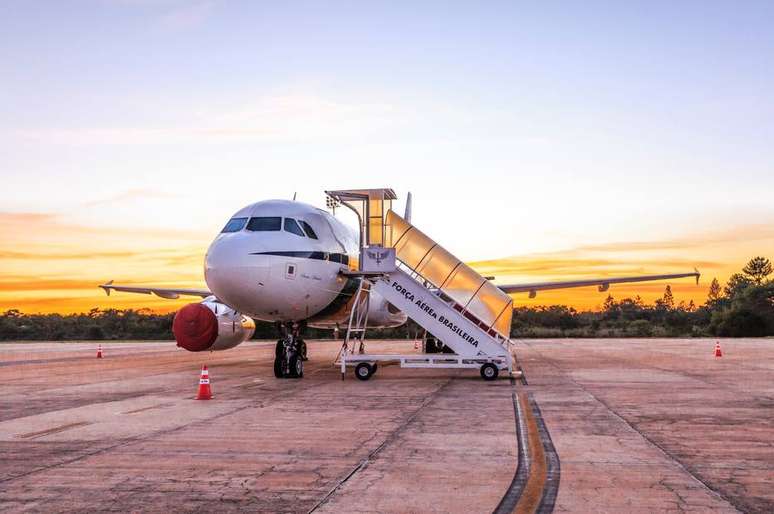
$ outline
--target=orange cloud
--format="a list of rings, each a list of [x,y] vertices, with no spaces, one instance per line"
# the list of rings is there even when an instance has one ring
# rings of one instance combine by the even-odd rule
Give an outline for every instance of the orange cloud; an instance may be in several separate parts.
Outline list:
[[[132,237],[137,241],[144,242],[148,240],[163,239],[169,238],[174,241],[193,240],[199,241],[204,238],[213,236],[210,232],[175,229],[137,228],[114,226],[90,226],[67,222],[65,215],[53,213],[22,213],[0,212],[0,240],[3,246],[20,242],[32,242],[37,241],[50,242],[52,238],[56,242],[63,242],[71,244],[78,244],[83,237],[100,237],[110,242],[123,241],[126,245],[125,238]]]
[[[581,257],[571,257],[576,251],[569,251],[566,258],[558,258],[539,254],[521,257],[508,257],[500,259],[473,262],[469,264],[484,275],[512,275],[517,274],[534,275],[546,273],[556,277],[575,278],[587,277],[590,272],[596,272],[596,276],[603,277],[624,274],[645,274],[655,266],[680,271],[692,271],[694,267],[705,269],[720,269],[725,265],[721,262],[705,261],[693,261],[686,259],[679,259],[659,260],[656,264],[652,260],[642,259],[630,259],[625,262],[612,259],[593,259]]]
[[[171,301],[152,296],[115,293],[108,298],[97,286],[111,279],[127,284],[148,284],[162,287],[203,288],[202,266],[204,254],[213,234],[206,231],[190,231],[86,226],[70,222],[61,215],[45,213],[0,213],[0,310],[19,309],[28,312],[83,312],[93,308],[148,308],[161,312],[173,311],[196,298]],[[698,288],[689,278],[670,282],[677,301],[704,303],[711,278],[716,277],[722,281],[741,268],[748,259],[756,255],[774,256],[774,225],[749,225],[730,230],[703,233],[684,238],[658,241],[636,241],[582,246],[565,251],[500,258],[469,263],[484,275],[494,275],[500,284],[692,271],[695,266],[704,274]],[[583,309],[597,309],[608,295],[591,287],[541,292],[532,300],[525,294],[514,295],[516,305],[542,305],[560,303]],[[661,296],[667,282],[611,286],[609,293],[618,298],[640,296],[648,303]]]
[[[125,295],[121,297],[114,295],[109,298],[105,297],[104,292],[101,296],[83,295],[73,294],[63,298],[47,296],[40,296],[32,298],[18,298],[11,305],[0,300],[0,311],[15,309],[29,313],[78,313],[87,312],[93,308],[98,308],[102,310],[113,309],[149,309],[155,312],[162,313],[175,312],[185,304],[198,301],[196,298],[169,300],[162,299],[154,296],[138,295]]]
[[[158,311],[174,310],[187,301],[171,301],[152,296],[123,294],[108,297],[97,286],[112,278],[123,283],[152,284],[157,286],[200,288],[204,287],[201,270],[205,252],[211,237],[207,232],[86,226],[69,222],[61,215],[45,213],[0,213],[0,310],[19,309],[28,312],[81,312],[94,308],[151,308]]]
[[[70,259],[75,259],[79,260],[88,259],[121,258],[134,257],[139,255],[135,252],[128,251],[104,252],[88,252],[58,253],[42,253],[29,251],[25,252],[13,251],[0,251],[0,260],[6,259],[11,260],[27,260],[34,259],[47,260]]]
[[[55,279],[45,279],[29,280],[29,277],[14,277],[9,279],[4,277],[0,277],[0,292],[44,291],[63,290],[77,290],[90,288],[94,286],[94,282],[81,280]]]
[[[677,301],[693,301],[697,304],[704,303],[713,276],[722,282],[738,270],[754,255],[774,256],[774,225],[749,225],[730,230],[708,232],[683,238],[659,241],[636,241],[582,246],[564,251],[502,258],[468,263],[484,275],[494,275],[497,283],[504,284],[572,280],[587,278],[690,272],[696,267],[704,274],[698,287],[689,279],[611,286],[609,293],[618,298],[640,296],[649,303],[662,296],[666,285],[670,284]],[[515,305],[546,305],[560,303],[583,309],[599,308],[609,292],[601,293],[594,287],[540,292],[532,300],[525,294],[514,295]]]

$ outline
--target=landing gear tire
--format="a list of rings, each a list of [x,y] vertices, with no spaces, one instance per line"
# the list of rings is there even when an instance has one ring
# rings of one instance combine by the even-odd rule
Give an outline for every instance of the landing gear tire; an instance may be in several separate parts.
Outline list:
[[[298,348],[301,358],[304,362],[308,360],[307,351],[307,346],[304,340],[299,340],[298,344]]]
[[[303,378],[303,361],[300,355],[296,354],[292,355],[289,361],[289,378]]]
[[[281,323],[277,322],[277,327],[280,334],[280,338],[275,347],[274,374],[276,378],[303,378],[303,361],[307,360],[307,351],[306,344],[300,337],[300,331],[304,328],[296,323]]]
[[[283,342],[280,340],[278,340],[275,349],[274,370],[274,374],[276,378],[284,378],[284,353]]]
[[[281,357],[275,357],[274,364],[274,374],[276,378],[284,378],[283,367],[283,362]]]
[[[365,381],[369,380],[375,371],[375,367],[368,363],[363,362],[359,364],[355,367],[355,376],[360,380]]]
[[[492,363],[484,363],[480,369],[480,373],[483,379],[487,381],[491,381],[495,380],[498,376],[499,372],[498,368]]]

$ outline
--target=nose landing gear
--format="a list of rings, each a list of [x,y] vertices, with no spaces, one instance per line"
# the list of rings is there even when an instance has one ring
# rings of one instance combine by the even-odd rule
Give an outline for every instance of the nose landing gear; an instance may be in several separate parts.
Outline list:
[[[278,323],[281,337],[277,342],[275,349],[274,372],[276,378],[303,378],[303,362],[308,360],[306,344],[300,336],[301,327],[296,323],[289,323],[286,325]]]

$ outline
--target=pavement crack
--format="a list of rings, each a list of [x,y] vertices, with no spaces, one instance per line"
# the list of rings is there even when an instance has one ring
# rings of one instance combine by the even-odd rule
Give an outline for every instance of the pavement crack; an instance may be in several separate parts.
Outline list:
[[[282,388],[272,397],[259,402],[246,404],[227,411],[217,413],[212,416],[187,423],[171,428],[154,431],[141,436],[132,437],[120,440],[116,443],[83,453],[77,456],[11,476],[0,479],[0,484],[7,483],[39,473],[78,462],[82,460],[118,449],[184,430],[188,428],[210,423],[214,420],[232,415],[247,409],[262,408],[274,401],[285,399],[289,396],[312,388],[316,385],[310,382],[307,386],[297,381],[292,388]]]
[[[541,352],[534,346],[528,343],[524,342],[524,344],[531,347],[534,352],[538,355],[549,365],[553,367],[575,386],[593,399],[601,405],[612,415],[642,437],[645,441],[655,448],[670,461],[685,473],[705,490],[716,497],[722,500],[739,512],[745,512],[744,507],[740,505],[735,501],[715,489],[699,475],[660,445],[623,416],[616,411],[604,400],[593,393],[569,374],[565,373],[563,368],[556,363],[555,360],[548,357]]]
[[[327,503],[339,489],[345,485],[348,481],[360,471],[366,468],[371,462],[377,458],[379,453],[389,446],[401,435],[420,413],[440,395],[440,393],[450,385],[455,377],[450,377],[428,396],[423,401],[421,405],[402,421],[400,425],[390,432],[381,444],[373,450],[342,478],[336,484],[333,488],[308,511],[309,514],[315,511]]]

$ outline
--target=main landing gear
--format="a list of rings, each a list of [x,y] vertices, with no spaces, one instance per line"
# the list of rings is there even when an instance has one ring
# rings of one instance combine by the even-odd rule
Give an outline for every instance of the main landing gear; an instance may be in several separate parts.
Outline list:
[[[303,378],[303,362],[308,360],[306,343],[300,336],[302,326],[296,323],[289,323],[287,324],[278,324],[280,332],[280,338],[277,342],[275,349],[274,372],[276,378]]]

